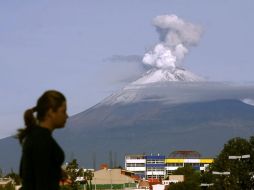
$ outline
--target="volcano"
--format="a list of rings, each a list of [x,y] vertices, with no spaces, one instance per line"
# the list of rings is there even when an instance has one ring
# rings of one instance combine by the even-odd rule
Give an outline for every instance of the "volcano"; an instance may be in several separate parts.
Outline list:
[[[81,166],[88,167],[92,167],[96,163],[109,162],[109,152],[114,153],[115,161],[114,163],[123,164],[125,154],[142,153],[159,153],[167,155],[172,151],[185,149],[198,151],[204,156],[216,156],[230,138],[238,136],[241,137],[248,137],[254,134],[254,106],[250,104],[254,98],[254,85],[238,85],[226,83],[211,82],[207,82],[183,69],[174,72],[175,76],[172,77],[173,73],[159,71],[160,76],[157,75],[156,81],[151,80],[156,74],[155,70],[149,71],[146,75],[117,92],[106,98],[99,103],[85,111],[70,117],[65,128],[54,133],[57,140],[66,152],[66,162],[76,157]],[[20,153],[20,148],[17,141],[12,136],[4,139],[0,140],[0,167],[5,169],[18,168]],[[182,77],[176,77],[180,72]]]
[[[56,135],[69,156],[77,157],[84,165],[91,165],[93,160],[92,155],[96,155],[98,163],[108,162],[109,151],[117,153],[118,160],[122,165],[125,154],[144,153],[159,153],[167,155],[171,152],[177,150],[195,150],[199,152],[204,156],[216,156],[230,138],[238,136],[246,138],[254,134],[254,106],[249,104],[254,98],[254,86],[242,86],[225,83],[221,83],[200,81],[195,82],[183,81],[173,82],[164,80],[159,82],[140,84],[136,81],[108,97],[96,105],[85,111],[71,117],[68,122],[67,127]]]

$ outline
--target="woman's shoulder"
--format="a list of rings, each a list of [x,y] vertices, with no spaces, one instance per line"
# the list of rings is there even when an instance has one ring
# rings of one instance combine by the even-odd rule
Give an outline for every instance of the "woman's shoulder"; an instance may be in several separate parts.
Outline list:
[[[32,131],[34,135],[40,135],[51,136],[51,131],[49,129],[38,126],[34,126],[33,130]]]
[[[41,144],[41,145],[45,144],[46,145],[51,143],[52,142],[52,138],[51,133],[48,129],[37,126],[35,126],[27,136],[24,140],[24,144],[29,145],[27,146],[32,145],[36,145]]]

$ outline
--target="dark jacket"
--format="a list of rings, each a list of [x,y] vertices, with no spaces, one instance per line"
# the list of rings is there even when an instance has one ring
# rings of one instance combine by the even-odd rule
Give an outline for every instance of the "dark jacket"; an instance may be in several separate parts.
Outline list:
[[[50,131],[48,129],[39,127],[34,127],[32,130],[24,140],[22,147],[22,156],[20,166],[20,175],[22,179],[22,190],[59,190],[59,181],[61,178],[61,166],[64,160],[64,153],[63,151],[53,138]]]

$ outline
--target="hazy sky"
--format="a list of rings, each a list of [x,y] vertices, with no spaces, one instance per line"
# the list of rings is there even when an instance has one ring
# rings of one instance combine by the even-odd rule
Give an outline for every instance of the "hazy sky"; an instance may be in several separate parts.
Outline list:
[[[68,99],[69,115],[83,111],[140,76],[145,70],[141,62],[143,55],[159,41],[159,36],[151,22],[157,15],[174,14],[187,21],[201,26],[203,31],[201,39],[197,46],[191,48],[183,63],[184,67],[201,76],[213,81],[221,81],[244,82],[254,81],[253,47],[254,41],[254,14],[253,10],[254,0],[121,0],[42,0],[38,1],[30,0],[0,0],[0,7],[0,132],[0,138],[14,133],[16,129],[23,125],[23,112],[28,108],[34,106],[39,94],[48,89],[56,89],[62,91]]]

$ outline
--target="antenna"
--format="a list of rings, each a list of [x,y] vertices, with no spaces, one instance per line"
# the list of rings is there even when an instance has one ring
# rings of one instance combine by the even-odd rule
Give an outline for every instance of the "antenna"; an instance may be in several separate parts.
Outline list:
[[[93,152],[93,159],[92,157],[93,163],[93,169],[96,170],[96,152]]]
[[[116,168],[118,163],[117,162],[117,152],[114,152],[114,168]]]
[[[110,149],[109,154],[109,168],[112,169],[113,165],[112,151]]]

